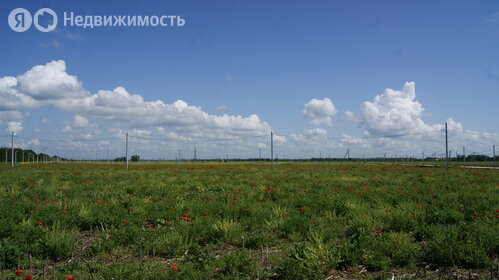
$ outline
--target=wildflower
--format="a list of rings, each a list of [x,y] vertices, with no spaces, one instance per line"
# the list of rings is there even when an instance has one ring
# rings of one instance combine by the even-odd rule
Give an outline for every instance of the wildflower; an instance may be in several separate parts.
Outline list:
[[[44,224],[40,221],[36,224],[40,226]]]
[[[178,267],[174,265],[170,266],[171,269],[175,271],[179,270],[178,269]]]
[[[380,230],[376,230],[375,229],[374,234],[379,236],[380,234],[381,236],[382,231]]]
[[[391,209],[387,209],[386,211],[385,209],[385,212],[390,213],[393,211]]]
[[[15,271],[15,275],[18,276],[22,275],[23,274],[23,270],[22,269],[18,269]]]
[[[208,216],[209,215],[208,212],[203,213],[204,216]]]
[[[150,228],[150,225],[146,225],[146,228]]]
[[[417,207],[419,209],[421,209],[421,204],[418,204]]]
[[[125,224],[129,222],[127,220],[123,220],[123,224],[124,222]]]
[[[68,275],[67,277],[66,275],[66,279],[71,280],[75,279],[74,278],[72,275]]]
[[[32,275],[30,274],[28,274],[25,278],[24,280],[28,280],[32,279]]]
[[[473,211],[473,215],[477,216],[475,215],[479,214],[475,211]]]

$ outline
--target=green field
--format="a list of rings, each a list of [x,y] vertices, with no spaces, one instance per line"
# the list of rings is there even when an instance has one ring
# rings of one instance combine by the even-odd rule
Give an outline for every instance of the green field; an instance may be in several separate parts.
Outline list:
[[[76,279],[315,279],[390,278],[394,275],[415,278],[474,277],[484,279],[497,277],[499,248],[499,171],[462,169],[422,168],[386,164],[310,163],[279,163],[272,169],[268,163],[238,164],[225,163],[135,164],[127,172],[122,165],[61,163],[25,164],[14,167],[0,165],[0,260],[2,279],[22,279],[30,273],[34,279],[65,279],[70,274]],[[24,273],[16,278],[14,271],[20,267]]]

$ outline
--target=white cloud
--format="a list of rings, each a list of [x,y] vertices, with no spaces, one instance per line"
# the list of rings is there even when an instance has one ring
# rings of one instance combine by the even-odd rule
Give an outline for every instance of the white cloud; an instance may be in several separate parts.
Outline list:
[[[327,136],[327,131],[321,128],[315,128],[313,129],[306,129],[302,132],[304,132],[304,135],[311,137],[316,137],[323,138]]]
[[[43,118],[41,121],[41,123],[46,124],[50,123],[53,121],[47,118]]]
[[[304,105],[304,109],[302,111],[303,115],[307,118],[311,119],[310,123],[314,125],[323,125],[332,126],[333,122],[331,117],[337,114],[337,112],[333,103],[330,99],[325,97],[322,100],[314,98]]]
[[[18,80],[14,77],[6,76],[1,78],[0,79],[0,111],[17,110],[31,109],[39,106],[38,102],[29,96],[19,92],[17,88],[18,84]]]
[[[66,71],[66,65],[63,60],[49,62],[44,65],[38,65],[17,77],[6,77],[0,78],[0,111],[6,111],[30,109],[48,105],[52,105],[66,112],[77,114],[75,121],[70,127],[65,126],[64,131],[71,131],[71,128],[88,125],[87,118],[91,118],[120,121],[133,128],[156,127],[166,126],[184,132],[204,132],[208,134],[232,134],[241,135],[267,132],[271,129],[269,124],[261,121],[257,115],[242,116],[225,114],[220,116],[211,115],[203,111],[200,107],[193,106],[180,99],[170,104],[160,100],[152,101],[146,101],[141,95],[129,93],[124,87],[117,87],[113,90],[101,90],[94,94],[88,93],[76,76],[69,75]],[[49,121],[42,120],[43,124]]]
[[[75,115],[74,120],[74,127],[79,128],[85,128],[90,125],[88,119],[84,117],[79,115]]]
[[[64,127],[63,126],[62,132],[68,133],[75,132],[72,136],[73,138],[82,139],[93,139],[97,135],[103,133],[98,129],[98,125],[89,121],[88,119],[78,114],[74,116],[74,121],[71,123],[65,122],[63,123]]]
[[[358,122],[359,120],[357,116],[352,112],[350,111],[346,111],[342,117],[343,120],[345,120],[353,122]]]
[[[44,65],[38,65],[29,70],[25,73],[17,77],[19,91],[31,97],[36,100],[58,100],[70,98],[81,98],[87,96],[88,94],[83,88],[81,82],[79,82],[77,78],[66,73],[66,65],[64,61],[60,60],[50,62]]]
[[[340,141],[344,143],[353,144],[360,144],[366,146],[364,147],[369,147],[369,141],[363,138],[355,136],[351,136],[346,134],[342,134]]]
[[[361,109],[361,120],[365,127],[367,133],[373,135],[380,135],[404,133],[415,132],[427,132],[432,129],[421,118],[424,109],[420,103],[416,101],[415,82],[406,82],[402,90],[398,91],[390,89],[386,89],[384,93],[376,96],[372,102],[367,101],[362,104]]]
[[[219,111],[223,111],[227,109],[227,106],[225,105],[221,105],[219,106],[214,110]]]
[[[0,111],[0,121],[19,121],[21,122],[28,117],[28,116],[29,115],[19,111]]]
[[[7,125],[6,132],[10,133],[14,132],[15,134],[20,133],[23,129],[22,122],[12,121],[11,122],[7,122]]]

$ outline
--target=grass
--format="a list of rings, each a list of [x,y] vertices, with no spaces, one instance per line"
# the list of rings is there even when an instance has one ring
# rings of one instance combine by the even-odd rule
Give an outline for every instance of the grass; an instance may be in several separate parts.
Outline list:
[[[15,279],[14,270],[20,268],[38,278],[53,276],[59,280],[70,274],[78,279],[323,279],[333,275],[342,275],[346,278],[381,278],[391,276],[392,271],[417,276],[421,269],[472,271],[486,278],[498,270],[499,234],[499,172],[492,170],[473,170],[452,168],[446,174],[443,169],[388,165],[325,163],[278,163],[274,169],[266,164],[199,163],[195,164],[134,164],[128,172],[123,166],[93,163],[26,164],[15,167],[0,166],[0,260],[2,279]]]

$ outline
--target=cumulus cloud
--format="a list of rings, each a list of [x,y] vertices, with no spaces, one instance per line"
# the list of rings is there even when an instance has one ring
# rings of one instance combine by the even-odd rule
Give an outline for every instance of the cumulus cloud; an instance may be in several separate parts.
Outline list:
[[[64,61],[60,60],[50,62],[44,65],[37,65],[25,73],[17,77],[19,91],[31,97],[36,100],[57,100],[71,98],[79,98],[87,96],[88,94],[83,88],[81,82],[79,82],[77,78],[66,73],[66,65]]]
[[[84,128],[88,127],[90,123],[89,123],[88,119],[84,117],[79,115],[75,115],[74,120],[74,126],[77,128]]]
[[[342,134],[340,141],[344,143],[353,144],[361,144],[367,147],[370,145],[368,140],[360,137],[348,135],[349,134]]]
[[[31,97],[18,91],[18,80],[14,77],[7,76],[0,78],[0,111],[18,110],[22,110],[35,108],[39,106],[38,102]]]
[[[327,131],[321,128],[314,128],[312,129],[306,129],[302,132],[304,132],[304,135],[312,137],[320,137],[322,138],[327,136]]]
[[[421,117],[424,109],[420,103],[416,101],[415,82],[406,82],[402,90],[399,91],[391,89],[386,89],[384,93],[376,96],[372,102],[367,101],[362,104],[361,109],[361,119],[368,134],[375,135],[393,134],[415,132],[426,132],[432,129],[429,125],[425,124]]]
[[[74,120],[71,124],[66,122],[62,124],[64,125],[62,132],[70,133],[75,131],[74,138],[89,139],[93,139],[97,135],[101,134],[101,132],[98,128],[98,125],[89,121],[88,119],[78,114],[74,116]]]
[[[7,122],[7,125],[6,132],[11,133],[13,133],[12,132],[16,134],[21,132],[23,129],[22,122],[12,121],[11,122]]]
[[[356,115],[352,112],[350,111],[346,111],[342,117],[343,120],[345,120],[353,122],[358,122],[359,120]]]
[[[77,114],[74,123],[66,127],[67,132],[75,127],[88,125],[87,118],[91,118],[120,121],[134,128],[167,126],[184,131],[198,131],[202,130],[212,134],[215,130],[221,133],[244,134],[269,131],[271,129],[269,124],[260,120],[258,116],[253,114],[245,117],[238,115],[212,115],[205,112],[199,107],[190,105],[182,100],[177,100],[172,103],[167,103],[161,100],[147,101],[140,95],[129,93],[124,87],[117,87],[112,90],[101,90],[94,94],[87,92],[76,76],[69,75],[66,71],[66,65],[63,60],[49,62],[44,65],[37,65],[23,74],[16,77],[6,77],[0,78],[0,111],[7,111],[31,109],[47,105],[51,105],[69,113]]]
[[[326,97],[322,99],[313,99],[304,105],[304,109],[302,111],[303,115],[307,118],[311,119],[310,123],[314,125],[323,125],[332,126],[333,122],[332,120],[332,116],[336,115],[337,111],[333,103],[330,99]]]

